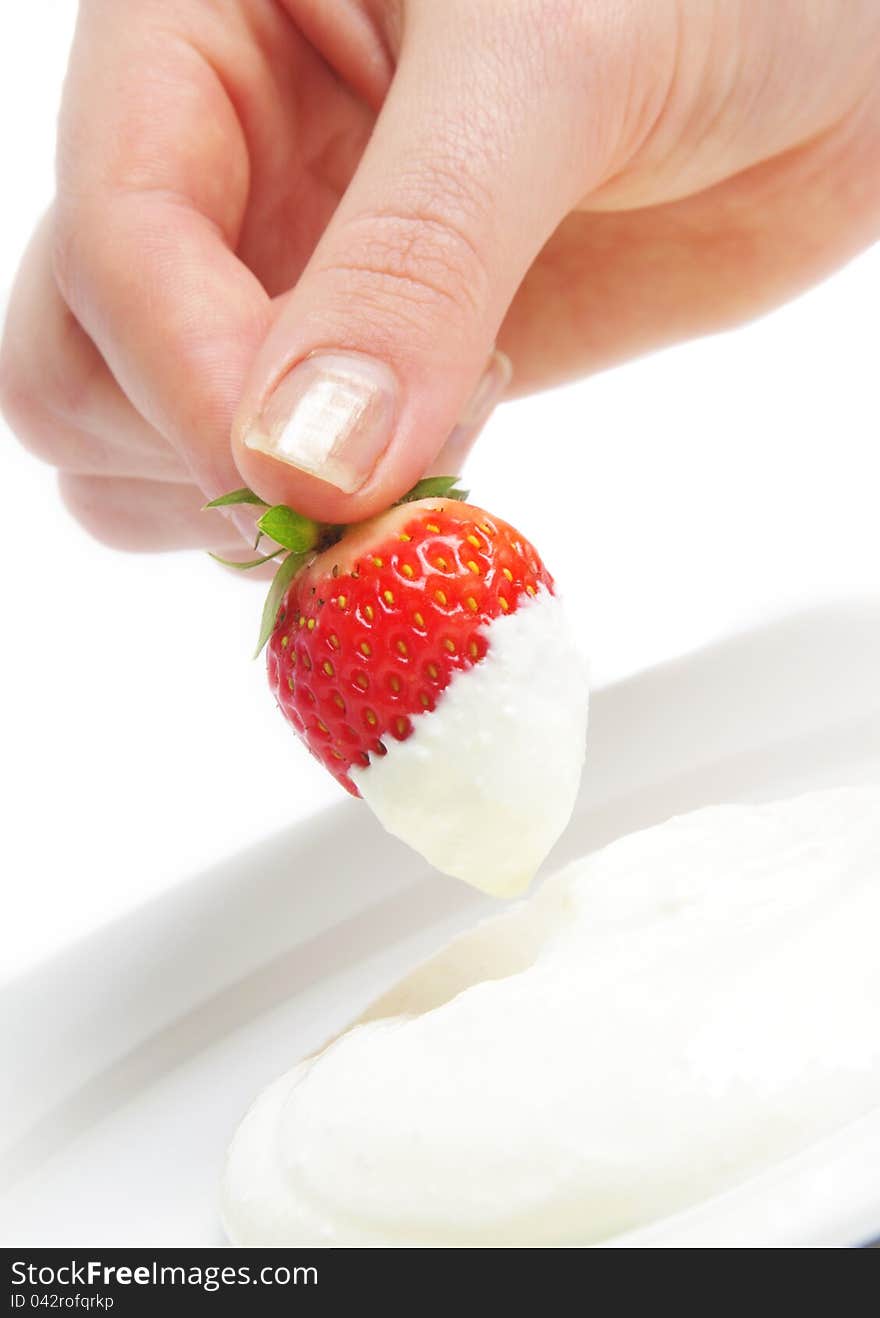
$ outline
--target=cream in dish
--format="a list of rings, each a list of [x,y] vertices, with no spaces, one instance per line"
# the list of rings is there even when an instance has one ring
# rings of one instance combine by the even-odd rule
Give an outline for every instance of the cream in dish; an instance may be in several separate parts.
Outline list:
[[[767,806],[716,806],[632,835],[568,867],[530,899],[452,943],[376,1005],[358,1025],[270,1086],[250,1109],[233,1141],[224,1178],[223,1213],[229,1236],[240,1245],[545,1245],[594,1243],[698,1201],[791,1154],[880,1102],[880,786],[822,792]]]

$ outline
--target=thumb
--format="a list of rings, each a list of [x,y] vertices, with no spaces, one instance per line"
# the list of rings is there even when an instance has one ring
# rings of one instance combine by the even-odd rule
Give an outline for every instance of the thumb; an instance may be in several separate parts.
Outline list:
[[[507,384],[506,362],[492,351],[498,328],[529,265],[584,186],[577,98],[534,52],[535,30],[526,32],[522,59],[509,50],[519,33],[499,34],[506,6],[426,5],[410,14],[398,69],[360,166],[294,291],[288,294],[250,372],[234,430],[234,456],[245,481],[271,502],[286,502],[323,521],[356,521],[389,505],[424,474],[461,418],[476,429]]]

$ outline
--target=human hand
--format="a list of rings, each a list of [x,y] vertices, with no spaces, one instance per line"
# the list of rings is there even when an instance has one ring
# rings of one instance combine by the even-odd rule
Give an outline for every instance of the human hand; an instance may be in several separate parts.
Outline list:
[[[282,0],[141,0],[83,0],[60,122],[57,199],[23,261],[9,313],[0,366],[4,409],[26,445],[60,469],[63,495],[83,524],[108,543],[139,549],[241,545],[236,525],[199,510],[205,499],[246,482],[266,498],[328,521],[353,521],[388,505],[432,465],[445,442],[453,465],[509,382],[496,343],[514,363],[514,389],[527,391],[579,375],[681,337],[725,327],[781,301],[871,241],[880,229],[880,12],[875,0],[520,0]],[[227,512],[247,534],[246,511]]]

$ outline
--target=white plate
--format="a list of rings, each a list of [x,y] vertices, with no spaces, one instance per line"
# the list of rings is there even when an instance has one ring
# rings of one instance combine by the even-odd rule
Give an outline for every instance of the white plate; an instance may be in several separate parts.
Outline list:
[[[245,1107],[264,1084],[346,1024],[400,975],[491,908],[491,901],[431,872],[376,825],[365,809],[349,801],[181,885],[3,989],[0,999],[0,1055],[4,1058],[0,1240],[4,1245],[149,1246],[221,1243],[215,1194],[225,1146]],[[587,774],[575,818],[551,859],[554,866],[631,830],[711,802],[767,799],[825,785],[880,779],[880,607],[875,600],[790,618],[599,691],[593,701]],[[880,1111],[747,1184],[676,1216],[611,1241],[610,1245],[853,1245],[880,1235]]]

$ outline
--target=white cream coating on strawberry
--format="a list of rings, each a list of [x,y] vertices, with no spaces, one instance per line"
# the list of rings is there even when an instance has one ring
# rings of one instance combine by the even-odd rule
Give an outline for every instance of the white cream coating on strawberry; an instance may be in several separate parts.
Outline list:
[[[455,675],[432,711],[414,717],[412,734],[402,743],[390,737],[383,739],[387,754],[350,773],[361,794],[386,829],[409,844],[438,869],[496,896],[514,896],[526,887],[570,819],[578,791],[585,752],[589,689],[586,667],[558,597],[542,588],[534,599],[524,598],[513,613],[499,617],[485,628],[489,650],[479,663]]]
[[[670,1213],[748,1177],[880,1103],[880,961],[875,953],[880,910],[880,786],[823,792],[768,806],[713,807],[626,838],[568,867],[530,899],[455,941],[373,1007],[361,1023],[270,1086],[246,1115],[231,1148],[224,1183],[223,1215],[229,1236],[240,1245],[501,1245],[584,1244]]]

